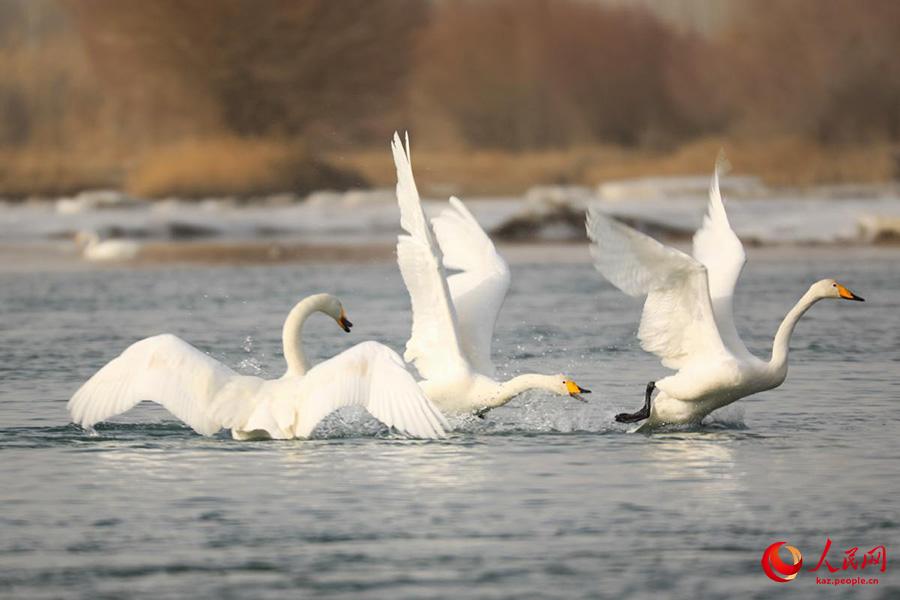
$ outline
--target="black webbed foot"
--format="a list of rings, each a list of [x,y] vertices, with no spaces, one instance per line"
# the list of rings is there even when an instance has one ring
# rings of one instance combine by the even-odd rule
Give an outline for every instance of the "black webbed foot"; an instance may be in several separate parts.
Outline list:
[[[620,413],[615,416],[615,421],[622,423],[632,423],[649,418],[651,413],[651,395],[655,388],[655,382],[650,381],[648,384],[646,389],[644,406],[636,412],[632,413]]]
[[[615,416],[615,421],[622,423],[631,423],[643,420],[649,418],[650,414],[649,409],[642,409],[633,413],[620,413]]]

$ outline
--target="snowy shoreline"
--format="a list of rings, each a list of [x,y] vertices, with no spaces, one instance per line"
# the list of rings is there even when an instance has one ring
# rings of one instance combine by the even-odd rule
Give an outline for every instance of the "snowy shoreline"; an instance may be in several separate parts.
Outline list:
[[[399,215],[392,189],[381,190],[315,193],[305,198],[284,194],[247,202],[226,198],[191,201],[172,199],[152,202],[133,199],[113,191],[84,192],[77,197],[19,203],[0,202],[0,242],[7,246],[30,245],[39,242],[69,244],[78,231],[97,231],[102,237],[129,238],[148,244],[165,244],[173,242],[323,246],[389,246],[399,232]],[[583,213],[591,205],[660,237],[688,238],[699,225],[706,207],[705,178],[654,178],[607,184],[597,189],[569,186],[536,186],[520,197],[464,198],[476,218],[500,243],[575,242],[584,240]],[[768,190],[753,178],[725,179],[724,191],[729,218],[736,233],[749,245],[798,245],[896,243],[900,235],[900,194],[895,186],[821,188],[811,192]],[[447,204],[443,199],[424,201],[427,214],[434,216]]]

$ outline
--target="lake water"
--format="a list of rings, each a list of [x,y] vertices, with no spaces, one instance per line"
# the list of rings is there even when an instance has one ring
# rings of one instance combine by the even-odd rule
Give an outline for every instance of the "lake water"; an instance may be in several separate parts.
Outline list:
[[[64,403],[80,383],[136,339],[162,332],[174,333],[245,373],[281,375],[280,327],[292,304],[307,294],[328,290],[340,296],[355,327],[349,336],[324,317],[312,319],[304,334],[310,357],[318,361],[367,338],[401,349],[409,333],[408,298],[394,264],[223,268],[74,269],[0,273],[0,598],[492,598],[698,597],[899,598],[900,466],[897,374],[900,367],[900,264],[895,250],[802,248],[751,250],[735,309],[749,349],[766,356],[780,319],[813,281],[833,276],[868,302],[822,301],[806,315],[794,336],[790,371],[785,385],[722,410],[701,427],[634,435],[612,420],[615,413],[640,407],[646,382],[666,374],[656,358],[640,351],[635,336],[641,303],[614,290],[576,253],[570,263],[513,263],[513,286],[496,329],[495,356],[503,373],[563,372],[593,391],[588,404],[537,393],[521,397],[482,421],[463,419],[445,441],[422,442],[392,435],[359,411],[333,414],[308,441],[237,443],[225,433],[203,439],[148,402],[90,435],[69,423]],[[802,551],[804,571],[792,582],[776,583],[765,577],[760,564],[765,548],[782,540]],[[889,559],[884,574],[871,565],[863,571],[805,572],[817,564],[828,539],[833,541],[827,560],[839,568],[847,550],[885,546]],[[815,576],[879,577],[878,585],[817,586]]]

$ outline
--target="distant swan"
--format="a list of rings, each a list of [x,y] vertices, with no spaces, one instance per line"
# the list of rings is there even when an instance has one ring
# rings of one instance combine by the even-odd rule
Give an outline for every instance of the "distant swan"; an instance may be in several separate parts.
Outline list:
[[[424,381],[419,383],[432,401],[444,412],[482,414],[491,409],[504,405],[516,396],[530,389],[542,389],[583,400],[579,394],[588,392],[563,375],[525,374],[502,383],[491,378],[495,371],[490,358],[494,325],[510,284],[509,269],[489,239],[461,201],[451,197],[451,207],[432,222],[440,247],[439,251],[423,211],[411,168],[408,138],[405,152],[399,136],[395,133],[392,148],[398,175],[397,196],[401,211],[401,226],[409,235],[399,235],[397,247],[398,263],[411,298],[413,317],[412,332],[406,346],[405,360],[414,363]],[[462,271],[447,279],[445,267]]]
[[[445,420],[424,394],[397,354],[382,344],[370,341],[361,343],[310,369],[301,344],[301,329],[306,319],[314,312],[322,312],[331,317],[348,333],[351,326],[339,301],[329,294],[317,294],[300,301],[288,315],[283,328],[283,342],[287,371],[281,378],[273,380],[241,375],[175,336],[164,334],[138,341],[101,369],[76,392],[67,404],[72,420],[86,428],[130,409],[143,400],[151,400],[162,405],[200,434],[209,436],[224,428],[230,428],[235,440],[307,438],[323,418],[340,407],[352,405],[362,406],[382,423],[414,437],[425,438],[444,438]]]
[[[766,362],[750,354],[739,337],[732,315],[734,289],[746,260],[742,244],[729,225],[719,188],[719,168],[718,164],[711,183],[708,212],[693,239],[693,258],[609,218],[593,207],[589,212],[587,225],[594,265],[613,285],[631,296],[647,295],[638,335],[644,349],[661,357],[664,366],[678,370],[676,374],[648,384],[643,408],[636,412],[616,415],[616,421],[629,423],[647,419],[646,428],[665,424],[698,423],[708,414],[743,397],[779,386],[785,380],[790,337],[799,319],[816,302],[827,297],[863,301],[834,280],[826,279],[813,284],[783,321],[775,337],[771,360]],[[654,389],[660,390],[651,407],[651,395]]]
[[[140,254],[141,248],[140,244],[134,240],[116,239],[101,240],[98,234],[92,231],[81,231],[76,234],[74,242],[78,245],[83,245],[82,256],[87,260],[100,262],[107,261],[125,261],[134,259]]]

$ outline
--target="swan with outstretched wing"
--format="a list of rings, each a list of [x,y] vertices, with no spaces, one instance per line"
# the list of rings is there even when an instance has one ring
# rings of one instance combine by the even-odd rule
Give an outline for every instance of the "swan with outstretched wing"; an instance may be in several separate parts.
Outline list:
[[[443,210],[431,223],[443,257],[443,267],[458,271],[447,278],[450,295],[456,314],[461,347],[471,366],[482,375],[492,376],[496,373],[491,357],[492,339],[496,321],[510,286],[510,272],[507,264],[496,250],[493,243],[463,203],[456,196],[449,199],[450,207]]]
[[[361,406],[384,424],[410,436],[422,438],[444,437],[445,420],[422,391],[400,357],[386,346],[372,341],[364,342],[310,368],[301,345],[301,330],[306,319],[316,311],[330,316],[347,332],[351,327],[340,301],[328,294],[318,294],[307,298],[296,305],[287,317],[283,329],[283,341],[287,370],[281,378],[273,380],[241,375],[172,334],[159,335],[136,342],[92,376],[68,401],[72,421],[87,428],[128,410],[144,400],[157,402],[202,435],[212,435],[223,428],[231,429],[234,439],[284,439],[309,437],[317,424],[331,412],[345,406]]]
[[[504,382],[498,382],[491,377],[494,370],[490,357],[493,327],[509,286],[509,270],[491,242],[461,201],[453,199],[450,207],[434,220],[434,236],[423,211],[411,167],[408,138],[405,149],[398,135],[394,135],[392,149],[398,176],[397,193],[401,214],[401,225],[406,234],[398,237],[397,254],[399,267],[411,298],[413,323],[404,358],[414,364],[424,380],[420,384],[432,401],[444,412],[483,414],[510,401],[514,397],[530,389],[542,389],[583,400],[579,394],[588,392],[563,375],[525,374]],[[445,268],[453,268],[462,271],[448,278]]]
[[[814,304],[825,297],[863,301],[836,281],[827,279],[814,283],[785,318],[775,337],[771,359],[764,361],[752,355],[740,339],[733,318],[733,299],[735,286],[746,261],[743,246],[729,224],[719,186],[720,161],[712,178],[707,214],[693,241],[693,257],[659,242],[613,219],[592,207],[588,213],[587,226],[594,266],[610,282],[628,295],[646,297],[638,333],[642,348],[659,356],[664,366],[676,370],[676,374],[648,383],[643,407],[638,412],[617,414],[616,421],[629,423],[647,420],[645,428],[664,424],[697,423],[714,410],[749,395],[779,386],[785,379],[790,338],[799,319]],[[660,390],[658,396],[650,402],[654,389]]]

